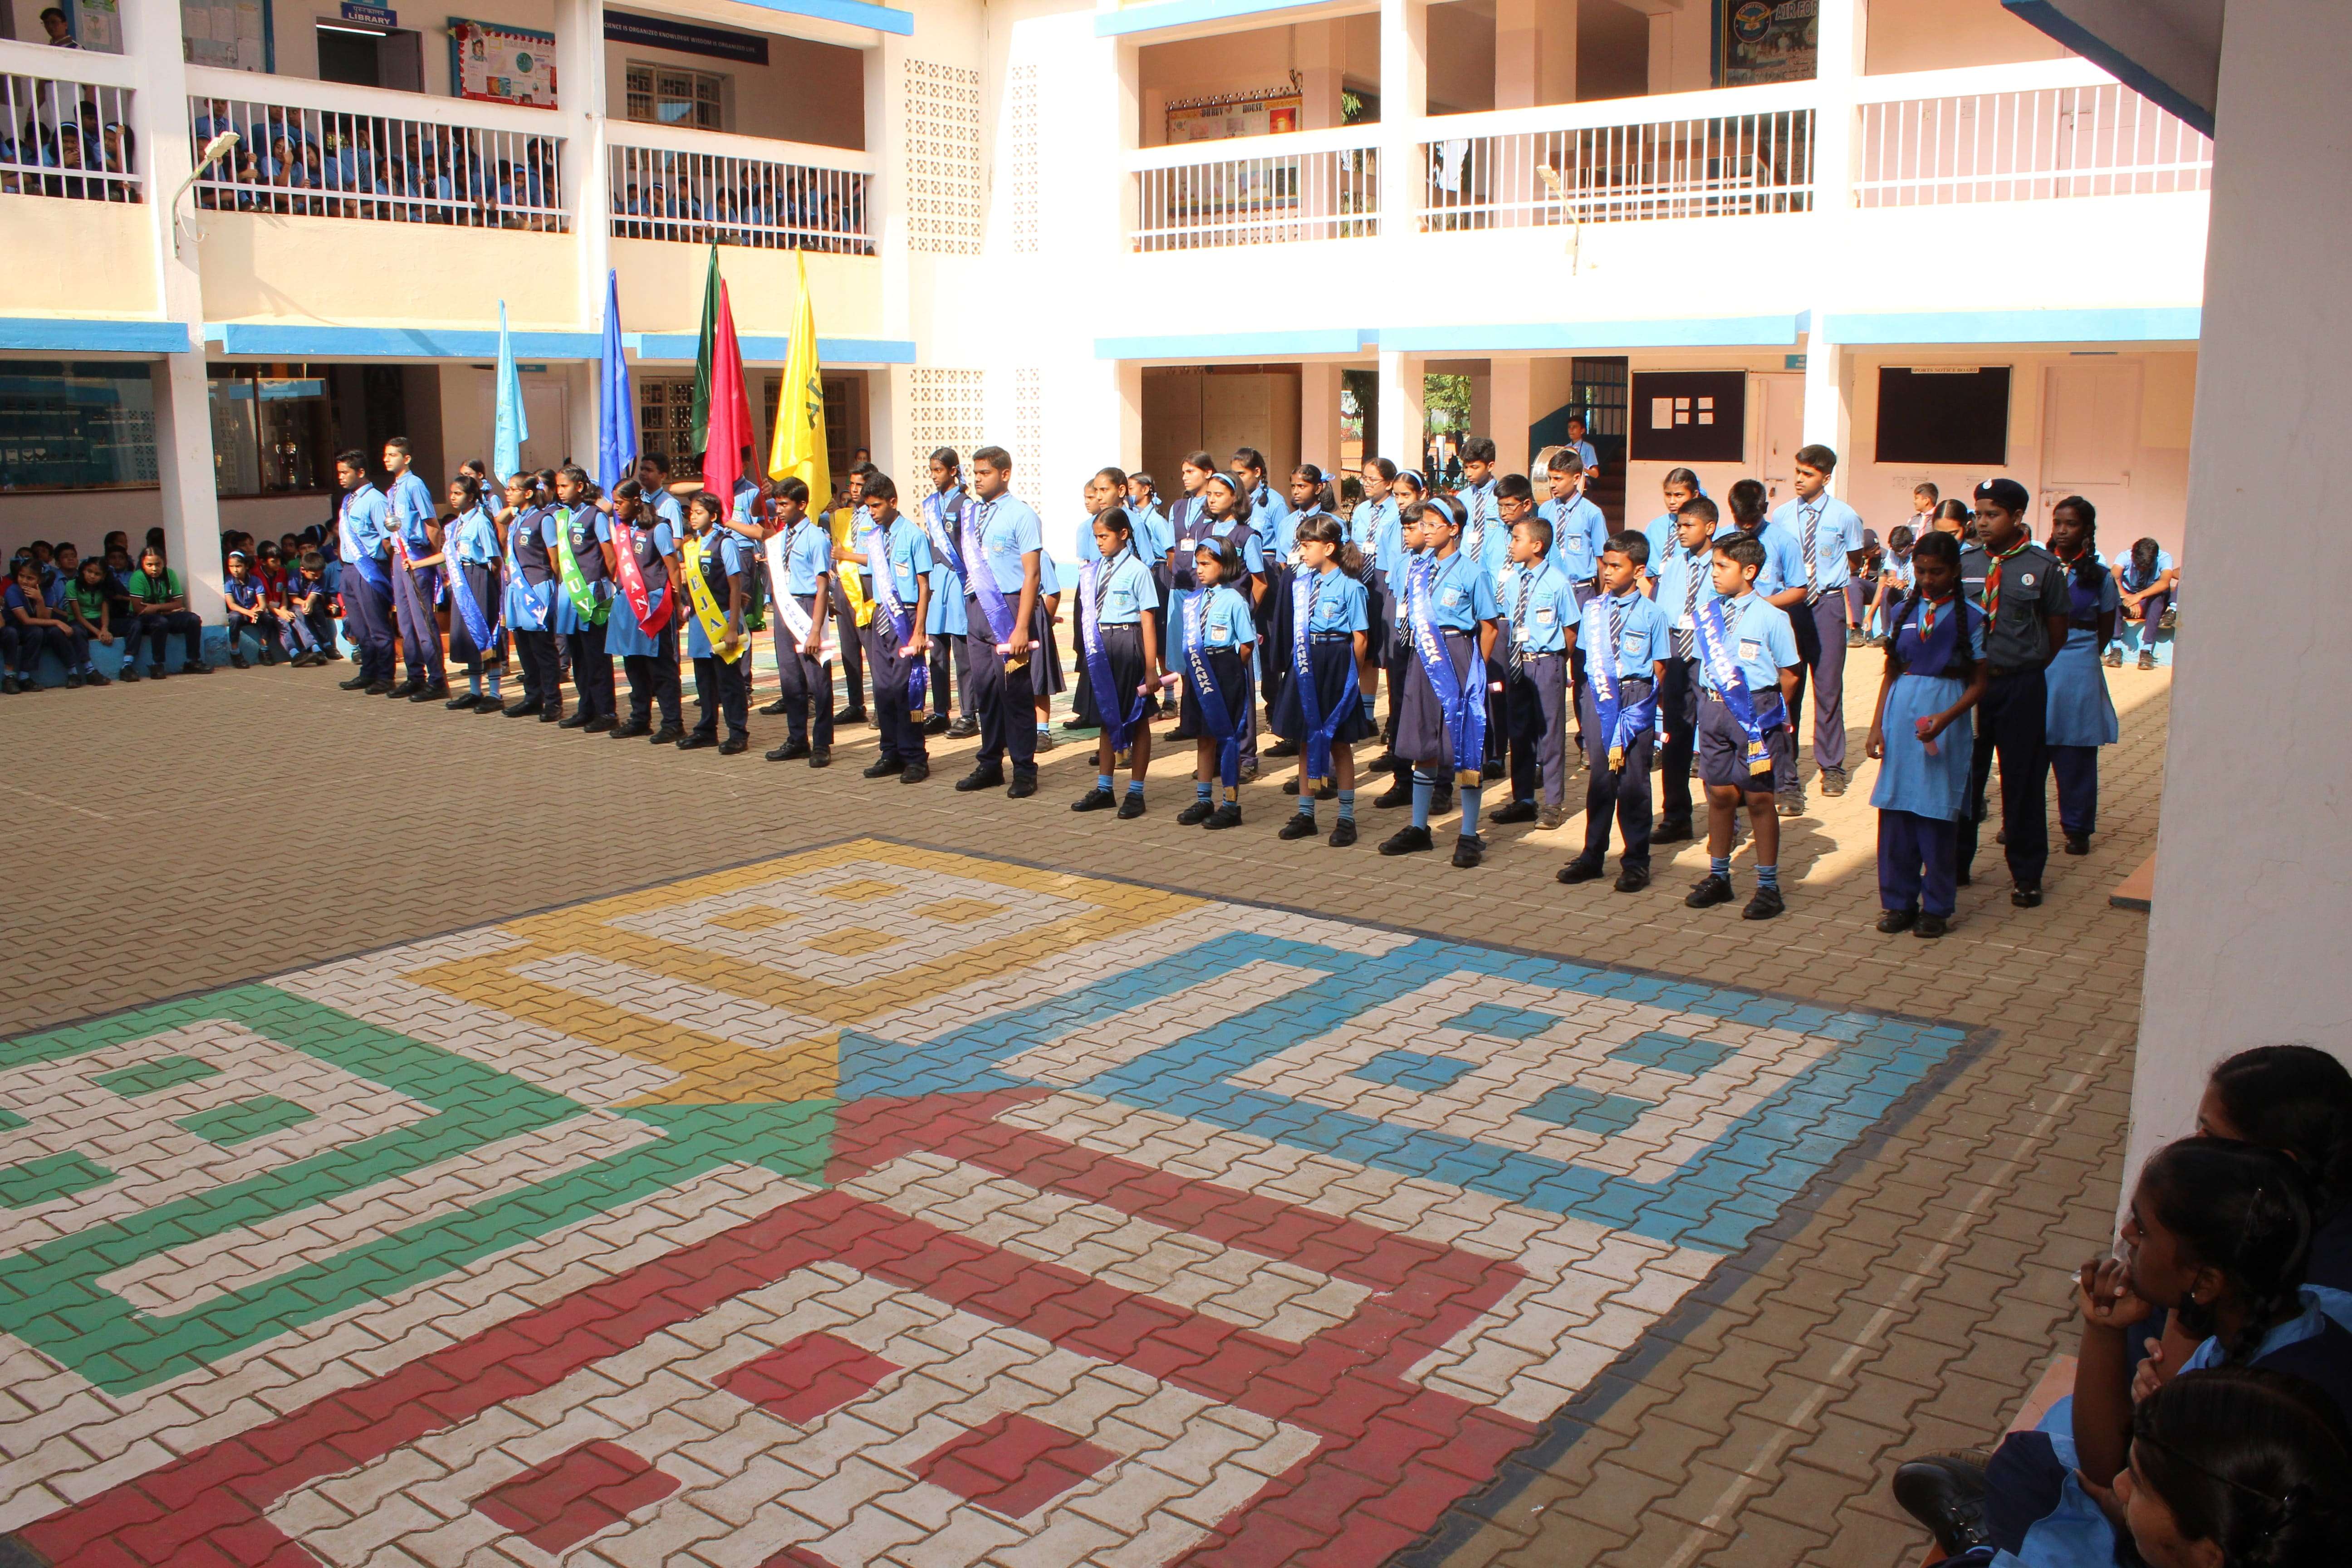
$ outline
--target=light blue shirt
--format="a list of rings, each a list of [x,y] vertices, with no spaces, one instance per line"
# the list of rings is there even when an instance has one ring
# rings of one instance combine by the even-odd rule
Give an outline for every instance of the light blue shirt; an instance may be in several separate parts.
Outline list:
[[[813,595],[817,592],[819,578],[832,572],[832,541],[825,524],[805,515],[788,531],[782,552],[786,570],[782,592],[797,596]]]
[[[971,501],[967,503],[978,509],[978,531],[983,561],[1000,592],[1009,596],[1017,595],[1023,584],[1024,572],[1024,556],[1032,552],[1042,553],[1042,525],[1036,513],[1026,503],[1007,493],[992,501]],[[1045,592],[1041,563],[1040,593]],[[967,570],[976,570],[979,564],[967,561]]]
[[[339,545],[341,560],[350,564],[367,557],[383,558],[387,552],[386,536],[391,521],[390,505],[383,495],[370,482],[364,480],[346,496],[339,528]]]
[[[1567,501],[1547,500],[1538,507],[1536,514],[1553,524],[1554,541],[1550,560],[1573,581],[1585,582],[1594,578],[1609,536],[1607,521],[1599,506],[1580,495]]]
[[[1365,587],[1359,580],[1334,567],[1313,574],[1308,625],[1308,632],[1323,634],[1369,632],[1368,601]]]
[[[673,539],[683,538],[687,532],[684,507],[675,495],[666,488],[646,490],[641,497],[641,504],[652,511],[661,522],[668,523]]]
[[[1237,651],[1255,641],[1255,631],[1249,602],[1232,587],[1221,584],[1205,591],[1187,606],[1183,629],[1184,646],[1188,648],[1203,647],[1211,651]]]
[[[1595,659],[1609,658],[1609,670],[1618,680],[1655,679],[1655,662],[1673,658],[1668,616],[1654,602],[1635,589],[1617,598],[1598,595],[1586,602],[1578,633],[1578,647],[1584,652],[1588,671]],[[1612,619],[1622,616],[1622,626],[1612,644],[1610,631]]]
[[[1789,614],[1766,601],[1760,593],[1752,593],[1726,604],[1724,610],[1727,641],[1748,690],[1759,696],[1780,696],[1781,672],[1801,663]],[[1717,689],[1703,657],[1699,666],[1703,689]]]
[[[1664,616],[1670,629],[1694,634],[1687,642],[1696,655],[1696,616],[1718,596],[1713,588],[1712,571],[1714,553],[1711,542],[1693,555],[1675,539],[1662,556],[1654,556],[1650,566],[1656,583],[1655,602]],[[1696,583],[1696,597],[1691,587]]]
[[[412,469],[398,476],[389,492],[389,504],[404,545],[411,558],[432,552],[427,526],[436,519],[437,512],[431,491]]]
[[[1765,547],[1766,558],[1753,586],[1758,594],[1768,596],[1804,584],[1806,577],[1802,551],[1796,535],[1788,529],[1767,519],[1753,536]],[[1730,531],[1718,531],[1718,538],[1735,537],[1739,527],[1735,521]]]
[[[1167,518],[1158,507],[1149,505],[1140,509],[1130,506],[1127,508],[1138,550],[1152,562],[1162,562],[1173,543],[1173,530]]]
[[[1110,564],[1097,563],[1094,588],[1101,625],[1139,625],[1144,610],[1157,608],[1157,589],[1149,567],[1133,551],[1122,551]]]
[[[1769,521],[1786,529],[1796,545],[1798,571],[1779,584],[1783,588],[1805,582],[1812,592],[1823,593],[1843,588],[1852,576],[1848,552],[1863,551],[1865,544],[1864,525],[1857,511],[1825,490],[1811,503],[1791,500],[1772,514]],[[1815,517],[1812,557],[1808,571],[1803,540],[1809,515]]]
[[[1501,520],[1495,498],[1496,481],[1490,479],[1483,485],[1465,487],[1455,499],[1465,519],[1460,534],[1458,552],[1475,560],[1487,575],[1496,576],[1509,566],[1509,529]]]
[[[478,506],[452,521],[445,535],[445,550],[454,560],[469,564],[488,564],[500,560],[500,551],[495,520],[487,509]]]
[[[2131,592],[2142,593],[2166,572],[2173,570],[2176,563],[2169,552],[2159,547],[2157,556],[2156,575],[2144,582],[2138,581],[2130,552],[2126,550],[2121,553],[2116,563],[2122,574],[2124,586]]]
[[[888,577],[908,614],[911,615],[919,597],[919,580],[928,576],[933,569],[932,553],[928,537],[919,523],[901,513],[896,516],[887,534],[882,552],[889,564]]]
[[[752,524],[752,510],[760,497],[757,484],[747,479],[738,479],[732,496],[730,515],[733,521],[747,525]]]
[[[1398,505],[1392,499],[1383,498],[1378,501],[1369,500],[1359,502],[1350,518],[1350,541],[1371,559],[1377,570],[1392,576],[1397,560],[1403,553]]]
[[[1454,554],[1440,559],[1430,589],[1435,620],[1441,627],[1464,632],[1474,630],[1481,622],[1496,618],[1499,614],[1493,581],[1487,573],[1457,549]]]
[[[1573,449],[1579,454],[1588,474],[1598,470],[1599,466],[1597,449],[1588,439],[1573,442]]]
[[[1265,570],[1265,558],[1260,535],[1253,525],[1240,523],[1230,518],[1206,523],[1206,537],[1221,540],[1237,537],[1244,570],[1252,575],[1263,575]]]
[[[1532,568],[1514,563],[1506,574],[1496,594],[1498,611],[1523,652],[1538,654],[1564,652],[1566,628],[1576,624],[1577,609],[1574,586],[1548,557]]]
[[[1270,485],[1262,482],[1251,492],[1252,520],[1258,535],[1261,565],[1251,568],[1255,571],[1263,570],[1262,563],[1267,556],[1277,560],[1286,559],[1295,533],[1295,523],[1286,527],[1293,510],[1285,497],[1274,490]]]

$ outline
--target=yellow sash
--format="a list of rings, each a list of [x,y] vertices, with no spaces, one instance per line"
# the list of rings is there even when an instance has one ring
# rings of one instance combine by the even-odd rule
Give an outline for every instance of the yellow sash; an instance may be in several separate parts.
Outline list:
[[[688,595],[698,621],[716,657],[726,662],[735,662],[742,657],[747,646],[730,628],[727,614],[718,603],[707,581],[704,571],[705,552],[702,536],[696,536],[688,542],[686,576]]]

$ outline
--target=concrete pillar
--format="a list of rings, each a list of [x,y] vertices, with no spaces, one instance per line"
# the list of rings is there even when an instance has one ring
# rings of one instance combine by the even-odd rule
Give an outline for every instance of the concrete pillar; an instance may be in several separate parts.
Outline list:
[[[1855,97],[1863,72],[1865,23],[1864,0],[1822,0],[1819,14],[1816,127],[1814,140],[1814,204],[1824,252],[1833,253],[1842,247],[1853,208]],[[1823,323],[1838,301],[1828,294],[1817,294],[1812,302],[1802,425],[1805,442],[1832,446],[1844,459],[1850,442],[1850,416],[1843,351],[1826,342]]]
[[[1383,0],[1381,15],[1381,120],[1379,128],[1381,239],[1395,242],[1417,232],[1426,172],[1419,147],[1426,114],[1426,40],[1428,12],[1427,0]],[[1402,268],[1410,264],[1400,256],[1394,265]]]
[[[1309,131],[1334,128],[1344,122],[1340,100],[1343,82],[1342,35],[1338,23],[1329,20],[1298,24],[1295,29],[1295,65],[1301,89],[1301,129]]]
[[[1131,471],[1143,467],[1143,368],[1139,362],[1117,362],[1114,369],[1118,435],[1116,447],[1120,466]]]
[[[2214,178],[2189,481],[2185,568],[2200,571],[2173,674],[2163,802],[2125,1180],[2153,1148],[2190,1131],[2203,1078],[2216,1059],[2255,1044],[2303,1041],[2346,1055],[2352,1047],[2337,978],[2352,889],[2352,817],[2315,806],[2352,766],[2352,733],[2321,717],[2341,712],[2340,672],[2352,659],[2352,633],[2328,571],[2266,573],[2253,562],[2326,559],[2333,527],[2322,510],[2277,507],[2273,498],[2325,485],[2352,464],[2352,317],[2328,306],[2352,233],[2352,210],[2330,151],[2352,136],[2352,100],[2278,91],[2278,84],[2352,73],[2352,45],[2332,0],[2280,0],[2233,9],[2221,39]],[[2255,626],[2296,628],[2285,657],[2232,631]]]
[[[1378,430],[1373,450],[1368,454],[1387,457],[1401,468],[1420,468],[1423,460],[1426,435],[1424,356],[1384,349],[1379,353]]]
[[[1303,461],[1313,463],[1328,473],[1339,464],[1342,430],[1340,402],[1340,365],[1328,362],[1310,362],[1301,364],[1300,418],[1300,449]]]
[[[1533,107],[1542,101],[1542,61],[1538,23],[1538,0],[1496,0],[1494,103],[1496,110]]]
[[[560,116],[567,141],[565,167],[578,279],[578,304],[574,321],[582,330],[600,330],[610,259],[611,195],[607,132],[608,125],[602,5],[595,0],[556,0],[555,23]]]
[[[1533,360],[1526,355],[1493,357],[1487,379],[1490,424],[1485,428],[1496,443],[1498,470],[1504,473],[1528,473],[1531,455],[1528,433],[1535,416],[1533,392]],[[1538,485],[1538,499],[1547,494]]]
[[[1825,445],[1838,452],[1842,465],[1848,459],[1851,441],[1851,420],[1846,355],[1843,347],[1826,342],[1819,325],[1822,313],[1815,311],[1815,327],[1809,336],[1804,386],[1802,437],[1805,443]]]
[[[864,146],[874,154],[876,168],[866,207],[881,272],[880,293],[885,339],[918,338],[913,318],[913,291],[908,227],[908,176],[905,150],[907,39],[886,33],[878,44],[864,51]]]
[[[174,195],[194,164],[179,16],[173,7],[137,4],[122,11],[125,49],[135,69],[134,123],[152,197],[147,205],[162,287],[156,304],[161,317],[187,330],[192,350],[167,355],[152,368],[155,442],[163,522],[170,565],[182,574],[189,606],[211,623],[221,620],[220,521],[202,328],[204,314],[198,259],[197,219],[190,197]]]

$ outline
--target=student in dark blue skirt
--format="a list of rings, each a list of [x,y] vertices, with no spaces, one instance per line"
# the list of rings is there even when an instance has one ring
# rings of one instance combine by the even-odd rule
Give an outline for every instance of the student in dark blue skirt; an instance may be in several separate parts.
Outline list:
[[[1498,632],[1499,613],[1491,576],[1459,549],[1461,513],[1443,497],[1402,508],[1402,518],[1409,529],[1418,518],[1425,553],[1409,568],[1401,632],[1408,643],[1395,750],[1413,763],[1411,785],[1412,821],[1381,844],[1383,856],[1425,851],[1434,847],[1430,826],[1441,778],[1457,785],[1463,808],[1452,863],[1459,869],[1480,865],[1485,846],[1476,832],[1483,782],[1487,688],[1486,663]]]
[[[1287,631],[1285,646],[1265,650],[1267,658],[1287,658],[1291,676],[1279,687],[1269,719],[1270,728],[1301,753],[1297,811],[1278,833],[1286,840],[1310,837],[1318,831],[1314,805],[1326,781],[1336,783],[1339,816],[1327,842],[1339,848],[1356,842],[1354,742],[1377,736],[1367,697],[1372,667],[1365,560],[1337,517],[1318,510],[1297,523],[1294,538],[1299,563],[1288,591],[1291,603],[1278,623]]]
[[[1095,787],[1072,805],[1072,811],[1091,812],[1116,807],[1121,820],[1145,814],[1144,785],[1153,741],[1147,722],[1160,688],[1156,628],[1158,590],[1146,549],[1139,548],[1134,521],[1122,506],[1112,505],[1089,519],[1095,556],[1081,568],[1076,592],[1076,639],[1078,660],[1086,675],[1076,689],[1075,723],[1083,728],[1100,728]],[[1123,799],[1112,794],[1113,776],[1124,752],[1130,774]]]
[[[1225,829],[1242,821],[1238,799],[1243,748],[1252,730],[1253,692],[1248,679],[1255,633],[1248,598],[1235,586],[1252,581],[1244,567],[1243,540],[1230,534],[1202,538],[1193,549],[1195,589],[1185,606],[1180,641],[1185,683],[1179,727],[1196,735],[1196,800],[1177,816],[1180,824]],[[1222,799],[1213,798],[1217,784],[1223,786]]]

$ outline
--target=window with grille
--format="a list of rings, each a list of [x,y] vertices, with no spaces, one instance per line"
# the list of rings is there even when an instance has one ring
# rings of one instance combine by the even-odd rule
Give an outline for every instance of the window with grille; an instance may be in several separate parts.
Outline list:
[[[673,479],[699,479],[701,471],[699,454],[693,449],[692,407],[694,394],[694,380],[642,377],[637,381],[639,440],[643,453],[663,457]]]
[[[629,61],[625,72],[627,118],[632,121],[723,131],[724,76],[639,61]]]

